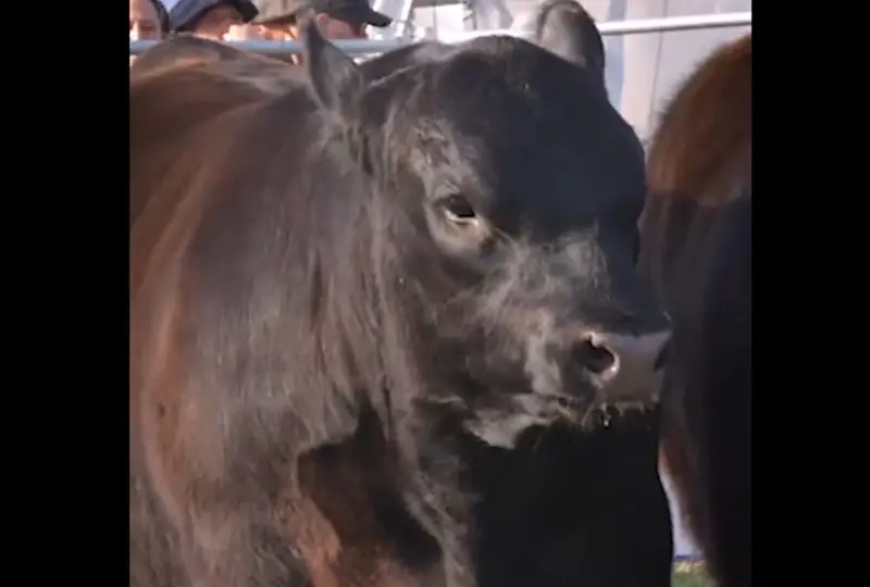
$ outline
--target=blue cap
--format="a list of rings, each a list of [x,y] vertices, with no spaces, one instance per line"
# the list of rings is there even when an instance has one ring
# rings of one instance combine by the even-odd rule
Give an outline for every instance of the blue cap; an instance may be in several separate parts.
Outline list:
[[[258,15],[257,7],[249,0],[179,0],[169,12],[170,27],[173,32],[188,32],[205,13],[221,6],[229,6],[237,10],[242,17],[243,22],[248,23]]]

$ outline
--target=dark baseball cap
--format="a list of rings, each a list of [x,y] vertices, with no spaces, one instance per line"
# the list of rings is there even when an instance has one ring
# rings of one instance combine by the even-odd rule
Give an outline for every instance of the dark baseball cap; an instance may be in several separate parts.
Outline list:
[[[251,22],[258,14],[257,7],[249,0],[179,0],[169,12],[170,29],[175,32],[183,32],[188,30],[207,12],[221,6],[229,6],[235,9],[242,16],[243,22]]]
[[[259,16],[255,22],[265,24],[293,16],[302,10],[308,8],[312,9],[316,13],[324,13],[331,17],[355,24],[366,24],[380,28],[388,27],[393,22],[390,17],[373,9],[367,0],[255,0],[259,11]]]

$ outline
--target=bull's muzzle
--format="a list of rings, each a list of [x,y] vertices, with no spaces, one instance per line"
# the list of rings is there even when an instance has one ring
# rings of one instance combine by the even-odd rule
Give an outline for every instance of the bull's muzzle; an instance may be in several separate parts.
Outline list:
[[[616,404],[628,402],[654,402],[659,400],[662,382],[663,355],[672,333],[670,329],[641,335],[615,334],[597,331],[586,333],[573,349],[572,358],[586,371],[596,388],[596,401],[605,404]]]

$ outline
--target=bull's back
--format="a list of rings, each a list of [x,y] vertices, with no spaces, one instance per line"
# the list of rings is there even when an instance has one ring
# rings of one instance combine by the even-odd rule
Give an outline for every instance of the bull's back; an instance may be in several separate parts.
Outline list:
[[[715,52],[687,81],[666,110],[650,148],[648,168],[650,194],[641,224],[642,244],[640,270],[652,280],[658,296],[674,321],[674,339],[669,363],[663,455],[666,468],[673,478],[689,518],[688,527],[701,543],[713,573],[728,587],[749,585],[750,534],[749,449],[750,436],[751,360],[751,37],[747,36]]]

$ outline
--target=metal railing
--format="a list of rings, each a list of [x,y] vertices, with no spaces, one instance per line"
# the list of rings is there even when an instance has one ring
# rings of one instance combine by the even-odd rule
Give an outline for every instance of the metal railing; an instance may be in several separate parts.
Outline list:
[[[751,12],[672,17],[606,22],[598,23],[598,28],[602,35],[623,35],[747,26],[751,26]],[[385,52],[415,43],[416,39],[400,38],[357,40],[345,40],[335,41],[335,45],[348,53],[361,55]],[[224,43],[241,49],[269,55],[287,55],[301,52],[301,43],[296,41],[247,40],[245,41],[224,41]],[[438,40],[449,43],[466,41],[475,38],[492,35],[523,36],[527,34],[517,30],[492,29],[445,35]],[[162,41],[133,41],[130,45],[130,55],[138,55]]]

